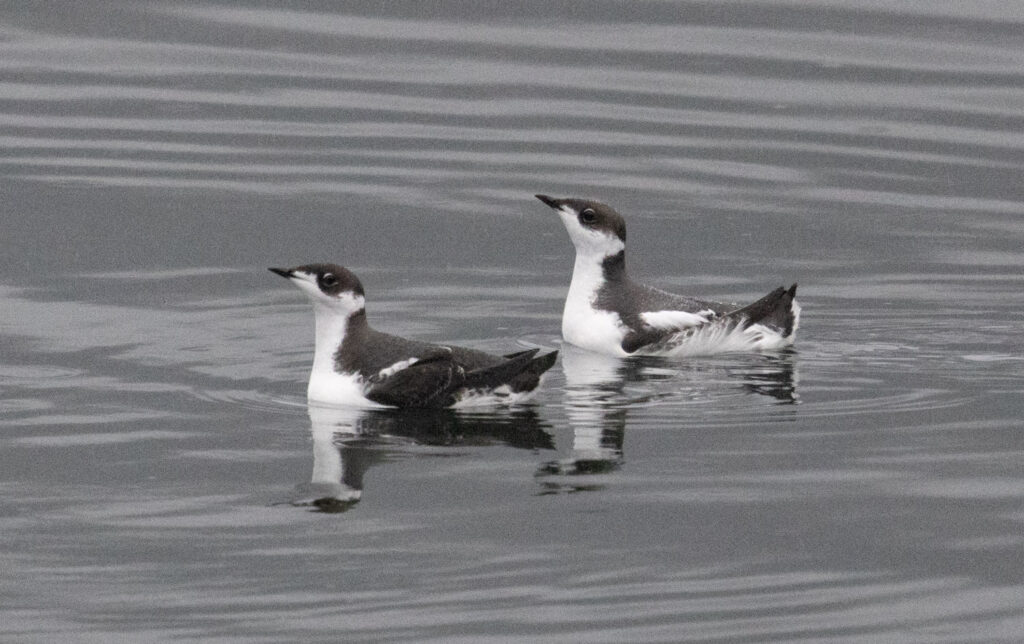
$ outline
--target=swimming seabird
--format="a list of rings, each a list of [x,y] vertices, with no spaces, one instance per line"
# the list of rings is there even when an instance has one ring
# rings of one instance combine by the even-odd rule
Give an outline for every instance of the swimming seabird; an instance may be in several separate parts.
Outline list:
[[[334,264],[309,264],[292,268],[269,268],[273,272],[286,278],[306,294],[313,304],[316,327],[315,353],[307,393],[310,402],[344,405],[436,408],[487,402],[519,402],[534,392],[540,384],[542,374],[554,364],[557,355],[554,351],[538,357],[536,348],[499,356],[468,348],[437,345],[407,339],[374,330],[367,322],[363,286],[353,272]]]
[[[537,198],[558,213],[575,247],[576,259],[562,319],[562,335],[567,342],[594,351],[614,355],[686,355],[785,348],[793,343],[799,320],[800,308],[795,299],[797,284],[788,288],[780,287],[750,305],[742,306],[677,295],[635,282],[627,275],[625,263],[626,226],[623,217],[612,208],[600,202],[571,198],[561,199],[539,194]]]

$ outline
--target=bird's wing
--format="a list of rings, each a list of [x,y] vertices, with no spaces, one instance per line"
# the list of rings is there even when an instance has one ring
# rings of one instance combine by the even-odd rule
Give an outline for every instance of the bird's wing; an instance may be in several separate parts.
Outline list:
[[[622,349],[628,353],[633,353],[642,348],[661,343],[684,331],[693,330],[704,326],[717,317],[714,311],[709,309],[696,312],[676,310],[646,311],[640,314],[639,318],[642,323],[639,327],[633,328],[626,334],[621,343]]]
[[[507,359],[495,365],[480,368],[466,373],[466,386],[470,388],[483,389],[491,389],[508,383],[517,375],[530,367],[535,355],[540,349],[531,349],[506,356]],[[549,366],[554,362],[552,357]]]
[[[528,385],[535,386],[541,374],[553,365],[557,351],[537,358],[538,349],[529,349],[501,357],[491,356],[495,363],[473,369],[473,364],[463,364],[464,349],[437,346],[409,358],[395,362],[368,379],[369,386],[365,394],[369,400],[385,405],[401,407],[442,408],[454,404],[458,391],[468,389],[489,390],[505,385],[524,386],[524,377]]]
[[[674,344],[713,325],[716,330],[724,333],[737,329],[746,329],[755,324],[761,324],[775,329],[784,335],[791,335],[795,322],[793,305],[796,289],[796,284],[787,289],[780,287],[751,304],[721,314],[710,308],[694,312],[680,311],[649,311],[638,315],[643,324],[627,333],[622,342],[623,350],[630,353],[660,345]]]
[[[407,347],[402,353],[389,356],[382,364],[378,371],[367,376],[367,380],[371,383],[381,383],[400,371],[418,363],[427,362],[438,359],[452,358],[452,351],[449,347],[429,345]]]
[[[512,359],[520,357],[525,355],[532,356],[539,352],[539,348],[532,348],[534,349],[529,349],[504,355],[503,358],[508,359]]]
[[[727,314],[726,317],[743,318],[745,327],[754,324],[762,324],[780,331],[785,335],[792,333],[795,321],[794,306],[793,301],[796,294],[797,284],[793,284],[789,289],[779,287],[755,302]]]
[[[371,401],[390,406],[405,407],[445,407],[454,402],[452,395],[465,381],[466,375],[464,369],[453,360],[450,352],[440,352],[427,356],[390,373],[385,374],[385,370],[370,380],[370,384],[365,395]]]
[[[701,299],[676,294],[641,284],[633,283],[633,293],[629,308],[636,313],[646,312],[659,314],[664,313],[668,314],[685,313],[701,315],[705,317],[713,317],[736,309],[738,305]]]

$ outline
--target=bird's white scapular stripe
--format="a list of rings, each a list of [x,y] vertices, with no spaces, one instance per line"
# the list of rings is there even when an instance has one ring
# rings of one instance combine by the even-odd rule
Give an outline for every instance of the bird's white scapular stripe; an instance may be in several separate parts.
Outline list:
[[[661,311],[650,311],[641,313],[642,320],[648,325],[654,328],[661,329],[679,329],[697,326],[708,323],[708,319],[702,315],[683,311],[663,310]]]
[[[377,375],[378,378],[383,379],[389,377],[397,372],[407,368],[418,362],[418,358],[414,357],[407,358],[408,359],[396,362],[388,367],[380,370]]]

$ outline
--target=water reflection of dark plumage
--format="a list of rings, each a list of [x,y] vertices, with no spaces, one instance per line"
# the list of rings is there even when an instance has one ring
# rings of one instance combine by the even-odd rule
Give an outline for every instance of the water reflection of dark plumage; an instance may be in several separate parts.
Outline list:
[[[564,396],[566,414],[573,433],[571,452],[567,458],[542,463],[537,470],[537,477],[609,474],[622,466],[627,413],[631,406],[659,398],[678,396],[681,389],[719,388],[735,390],[733,383],[737,383],[743,391],[768,397],[780,404],[797,404],[795,351],[766,354],[730,355],[687,362],[656,357],[639,357],[624,359],[597,354],[566,345],[562,351],[562,366],[566,381]],[[602,486],[592,481],[587,484],[574,483],[563,486],[546,479],[542,484],[548,494],[565,487],[570,491],[598,489]],[[692,383],[685,384],[688,374]]]
[[[659,396],[668,396],[681,390],[726,394],[737,387],[742,391],[767,397],[780,404],[796,404],[800,401],[797,392],[797,352],[791,348],[775,352],[744,354],[737,353],[694,359],[684,362],[662,358],[631,358],[619,372],[626,382],[651,382],[657,380],[671,380],[669,388],[660,388]]]
[[[729,377],[741,380],[741,386],[748,392],[774,398],[781,404],[799,404],[799,397],[796,391],[797,378],[795,362],[795,351],[787,350],[779,353],[751,356],[744,366],[728,370]]]
[[[456,445],[485,445],[498,444],[527,449],[554,449],[554,443],[551,434],[544,430],[535,409],[526,408],[508,410],[396,409],[368,410],[359,418],[356,432],[363,437],[377,436],[382,438],[401,439],[421,445],[441,446]]]
[[[318,511],[336,513],[346,511],[358,503],[362,496],[364,475],[371,465],[386,459],[388,454],[402,445],[455,446],[475,446],[499,444],[524,449],[553,449],[555,443],[532,408],[487,412],[468,412],[451,410],[381,409],[353,409],[310,406],[308,410],[311,423],[314,463],[310,482],[299,486],[291,504],[311,507]]]

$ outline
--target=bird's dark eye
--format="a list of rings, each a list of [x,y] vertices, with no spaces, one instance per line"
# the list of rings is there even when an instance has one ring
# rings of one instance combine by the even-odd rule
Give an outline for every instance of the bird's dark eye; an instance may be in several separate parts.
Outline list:
[[[580,214],[580,218],[583,223],[591,223],[595,222],[597,218],[597,214],[594,209],[590,208],[585,208]]]
[[[321,282],[323,286],[328,288],[336,286],[338,284],[338,280],[336,276],[332,273],[326,273],[321,277]]]

